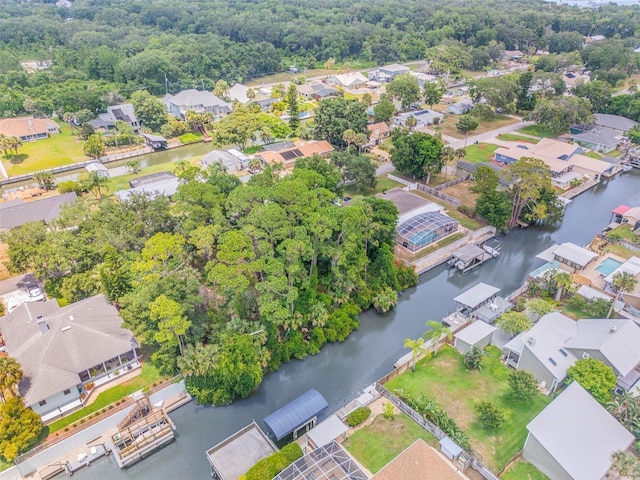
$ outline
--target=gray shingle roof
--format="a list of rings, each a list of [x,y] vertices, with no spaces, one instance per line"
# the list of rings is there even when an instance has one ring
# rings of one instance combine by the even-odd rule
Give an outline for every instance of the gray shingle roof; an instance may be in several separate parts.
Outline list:
[[[635,438],[585,390],[575,381],[536,417],[527,425],[530,435],[534,436],[547,451],[573,479],[588,480],[601,480],[612,465],[611,454],[619,450],[626,450]]]
[[[474,309],[498,293],[501,289],[481,282],[475,286],[454,298],[454,301],[470,308]]]
[[[0,203],[0,230],[10,229],[18,227],[28,222],[37,221],[43,221],[47,223],[58,216],[63,205],[67,203],[71,202],[77,198],[76,193],[71,192],[60,195],[33,201],[26,202],[19,200],[4,203]]]
[[[569,242],[565,242],[555,249],[553,253],[556,256],[583,267],[599,256],[598,254],[589,250]]]
[[[218,106],[231,107],[231,105],[218,97],[207,91],[200,91],[193,89],[187,89],[189,90],[184,90],[173,96],[167,95],[162,100],[183,107],[195,107],[199,105],[206,107]]]
[[[24,379],[19,386],[19,390],[28,406],[80,383],[78,373],[131,350],[135,346],[132,333],[121,326],[122,320],[114,306],[109,303],[104,295],[98,295],[61,308],[55,299],[44,302],[27,302],[18,307],[12,312],[0,319],[0,328],[4,337],[8,354],[21,364],[24,374]],[[37,322],[37,316],[43,316],[48,328],[43,334]]]
[[[624,132],[626,132],[631,129],[636,125],[636,122],[628,118],[616,115],[608,114],[603,114],[599,113],[594,115],[594,121],[595,125],[612,128]]]

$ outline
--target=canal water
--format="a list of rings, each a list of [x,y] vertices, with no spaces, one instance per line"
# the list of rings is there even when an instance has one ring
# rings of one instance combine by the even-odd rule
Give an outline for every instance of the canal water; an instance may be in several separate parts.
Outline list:
[[[440,267],[421,276],[419,285],[404,292],[396,310],[385,316],[369,311],[362,313],[360,328],[343,343],[325,346],[320,353],[301,361],[293,361],[267,376],[257,392],[251,397],[225,407],[201,407],[192,402],[170,414],[177,427],[177,441],[127,470],[120,470],[111,455],[74,474],[79,479],[152,479],[156,480],[209,479],[210,471],[204,451],[254,420],[264,428],[262,418],[309,389],[316,388],[326,397],[330,405],[324,415],[335,412],[374,381],[390,371],[398,358],[407,352],[403,347],[404,338],[417,338],[424,333],[426,320],[439,320],[454,309],[453,297],[481,281],[500,287],[505,296],[520,287],[528,273],[544,263],[534,256],[553,244],[568,241],[584,245],[609,222],[611,210],[621,203],[633,206],[640,205],[640,172],[634,171],[623,174],[580,195],[568,206],[564,220],[558,227],[530,228],[512,231],[502,237],[502,248],[500,257],[463,276],[448,271]]]

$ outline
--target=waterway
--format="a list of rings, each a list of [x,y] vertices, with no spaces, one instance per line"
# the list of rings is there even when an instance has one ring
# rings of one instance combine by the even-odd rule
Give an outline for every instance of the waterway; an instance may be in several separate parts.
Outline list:
[[[121,472],[112,456],[108,457],[75,474],[75,478],[100,480],[115,479],[152,479],[156,480],[209,479],[210,471],[204,451],[255,419],[260,425],[265,416],[309,389],[316,388],[326,397],[330,405],[325,413],[333,413],[373,382],[391,370],[395,361],[407,351],[403,347],[404,338],[416,338],[424,334],[426,320],[439,320],[454,309],[453,297],[481,281],[500,287],[503,294],[508,294],[522,285],[527,273],[544,263],[534,256],[553,244],[568,241],[584,245],[609,222],[611,210],[621,203],[633,206],[640,205],[640,170],[619,175],[605,184],[601,184],[576,198],[568,207],[562,224],[556,227],[534,227],[510,232],[502,238],[502,255],[463,277],[440,267],[423,275],[418,286],[403,292],[397,309],[384,317],[368,310],[361,315],[361,327],[343,343],[325,346],[319,354],[301,361],[293,361],[266,377],[259,389],[253,396],[225,407],[203,407],[191,402],[170,414],[177,427],[177,441],[129,469]]]

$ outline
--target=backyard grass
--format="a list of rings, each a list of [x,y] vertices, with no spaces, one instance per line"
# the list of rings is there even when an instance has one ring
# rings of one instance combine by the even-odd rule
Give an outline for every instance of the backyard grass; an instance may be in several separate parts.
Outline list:
[[[496,115],[495,118],[489,121],[481,121],[477,129],[469,133],[469,136],[477,135],[518,122],[518,120],[513,118],[502,115]],[[447,116],[440,124],[439,129],[442,134],[451,136],[460,139],[464,139],[466,135],[458,130],[455,126],[459,119],[459,116]]]
[[[557,135],[554,133],[547,127],[536,125],[530,125],[517,130],[517,131],[521,133],[543,138],[557,138]]]
[[[548,480],[548,478],[531,464],[523,459],[519,459],[516,463],[506,470],[500,478],[503,480]]]
[[[477,163],[490,162],[492,159],[495,151],[500,147],[496,145],[484,143],[475,144],[469,145],[465,148],[466,154],[465,158],[462,160],[472,163]]]
[[[626,240],[632,243],[637,243],[639,239],[637,235],[633,231],[631,225],[626,223],[619,226],[606,234],[607,237],[613,239],[621,239]]]
[[[301,71],[297,73],[283,72],[262,76],[252,78],[244,83],[247,87],[259,87],[265,84],[272,84],[282,82],[291,81],[298,76],[303,76],[308,79],[314,77],[327,77],[341,73],[340,71],[321,68],[322,69],[308,69],[303,72]]]
[[[595,151],[592,150],[587,153],[584,153],[585,156],[596,159],[600,159],[604,156],[599,153]]]
[[[437,198],[418,190],[413,190],[412,193],[416,194],[444,207],[447,215],[456,220],[464,227],[471,230],[477,230],[485,225],[483,223],[460,212],[453,206],[442,201]]]
[[[371,472],[375,474],[394,458],[420,437],[434,447],[438,445],[437,439],[404,414],[400,414],[391,419],[387,419],[380,415],[376,416],[372,423],[356,432],[343,442],[343,446],[361,463]]]
[[[404,185],[387,177],[387,175],[377,177],[377,181],[376,186],[372,188],[369,187],[359,192],[355,185],[349,185],[344,188],[345,194],[349,196],[361,195],[368,196],[383,192],[391,189],[397,187],[403,187]]]
[[[80,419],[109,405],[137,391],[150,386],[154,383],[161,381],[162,377],[155,367],[150,364],[143,364],[141,374],[119,385],[117,385],[99,394],[93,403],[65,417],[50,424],[45,428],[49,434],[68,426]]]
[[[25,143],[19,148],[18,153],[27,155],[26,159],[18,164],[13,164],[7,160],[2,160],[9,176],[15,176],[40,170],[62,166],[86,160],[88,159],[83,151],[83,141],[77,136],[72,133],[71,127],[68,123],[58,122],[60,126],[60,133],[52,135],[48,138]]]
[[[505,134],[499,134],[497,138],[500,140],[506,141],[510,141],[528,143],[534,144],[538,142],[534,139],[527,137],[519,135],[507,133],[503,133]]]
[[[638,252],[627,248],[621,245],[610,244],[606,247],[606,251],[612,253],[621,257],[625,259],[629,259],[634,256],[638,256]]]
[[[413,254],[409,253],[408,250],[401,249],[399,248],[396,250],[402,258],[409,262],[413,262],[430,254],[445,246],[455,242],[465,236],[463,232],[458,232],[448,236],[441,240]]]
[[[480,371],[470,371],[463,365],[463,356],[450,346],[445,346],[435,358],[419,362],[415,372],[408,372],[400,375],[384,386],[391,390],[402,389],[409,395],[416,398],[423,394],[436,399],[447,412],[469,436],[473,449],[479,453],[487,467],[497,472],[523,447],[527,434],[526,425],[550,402],[549,398],[541,394],[529,402],[514,402],[511,396],[508,381],[510,370],[500,362],[500,349],[489,346]],[[477,419],[474,409],[474,402],[489,400],[495,402],[504,413],[506,420],[505,424],[496,432],[484,428]]]
[[[479,195],[474,193],[469,190],[473,183],[472,181],[468,180],[454,185],[453,185],[442,190],[442,193],[453,196],[459,200],[465,205],[470,208],[475,208],[476,202]]]

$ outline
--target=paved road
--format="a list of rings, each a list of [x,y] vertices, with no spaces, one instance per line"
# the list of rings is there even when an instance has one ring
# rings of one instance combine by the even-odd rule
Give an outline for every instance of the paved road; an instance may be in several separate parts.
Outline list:
[[[0,480],[10,480],[22,478],[20,474],[27,475],[44,466],[54,463],[66,454],[81,447],[110,429],[117,427],[118,424],[126,415],[131,409],[125,409],[94,425],[70,437],[35,455],[19,465],[16,469],[0,473]],[[183,381],[182,381],[165,388],[150,397],[152,404],[169,399],[178,395],[185,390]]]
[[[509,125],[476,135],[469,136],[465,145],[470,145],[476,142],[481,142],[497,136],[501,134],[512,132],[519,129],[533,124],[533,122],[527,121],[522,121]],[[456,139],[450,142],[450,146],[455,149],[464,147],[465,143],[464,139],[460,140]]]

